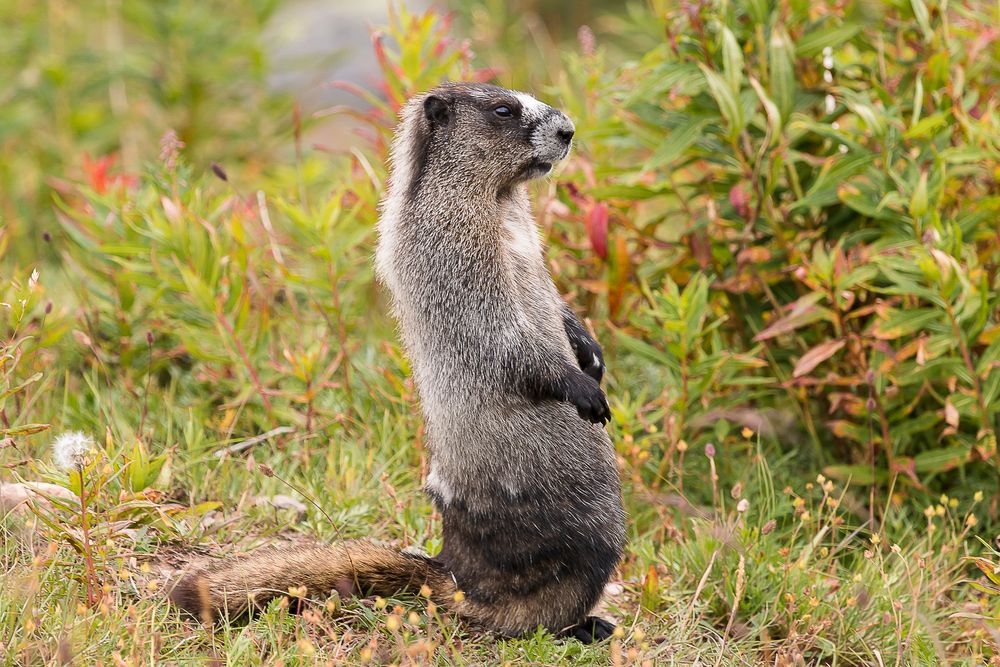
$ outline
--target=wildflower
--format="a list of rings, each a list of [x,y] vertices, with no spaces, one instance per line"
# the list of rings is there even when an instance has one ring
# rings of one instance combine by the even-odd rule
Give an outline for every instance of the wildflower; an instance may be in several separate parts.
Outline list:
[[[577,36],[581,51],[584,56],[593,56],[596,51],[596,38],[591,28],[586,25],[581,25],[577,32]]]
[[[762,535],[767,535],[774,531],[776,527],[776,521],[773,519],[771,519],[762,527],[761,532]]]
[[[984,495],[982,491],[976,491],[974,495],[974,502],[978,502],[977,503],[982,501],[984,497]]]
[[[810,512],[806,511],[804,511],[800,516],[800,520],[803,522],[808,522],[811,518]]]
[[[974,514],[969,514],[966,520],[966,525],[969,527],[973,527],[977,525],[978,521]]]
[[[745,439],[749,439],[753,437],[754,431],[748,427],[744,427],[741,432],[741,434]]]
[[[877,545],[881,542],[881,538],[879,534],[872,534],[870,537],[870,541],[873,545]]]
[[[401,620],[398,615],[393,614],[388,617],[386,622],[386,626],[389,631],[394,632],[398,631],[401,626]]]
[[[934,510],[933,506],[928,505],[923,511],[924,515],[928,518],[933,518],[935,514],[935,510]]]
[[[682,453],[688,450],[688,445],[685,440],[680,440],[677,444],[676,448],[680,452]]]
[[[705,447],[705,455],[710,458],[714,458],[716,454],[716,450],[714,444],[708,443]]]
[[[95,448],[95,443],[91,437],[79,431],[69,431],[59,435],[53,444],[53,459],[58,467],[67,471],[79,471],[88,463],[90,456]]]
[[[739,513],[745,513],[749,508],[749,501],[744,498],[739,501],[736,508]]]
[[[164,162],[167,170],[172,171],[175,169],[181,149],[185,147],[185,143],[181,141],[177,134],[174,130],[169,130],[160,138],[160,150],[159,159]]]

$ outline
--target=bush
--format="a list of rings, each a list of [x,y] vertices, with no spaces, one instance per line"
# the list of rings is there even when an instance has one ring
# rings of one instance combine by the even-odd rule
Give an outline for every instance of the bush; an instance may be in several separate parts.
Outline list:
[[[1000,247],[996,219],[1000,210],[998,114],[993,101],[1000,84],[1000,46],[988,26],[997,25],[997,8],[913,3],[779,4],[742,0],[736,2],[652,3],[664,29],[662,41],[635,61],[608,75],[603,51],[582,38],[582,54],[571,56],[558,92],[582,129],[577,169],[571,172],[570,218],[586,225],[594,253],[606,256],[606,278],[590,291],[606,293],[609,315],[619,326],[622,349],[638,350],[652,363],[635,369],[663,415],[676,415],[662,432],[642,435],[655,463],[682,443],[693,445],[729,437],[720,419],[770,429],[786,443],[827,464],[827,476],[902,490],[954,485],[959,477],[940,474],[961,467],[971,474],[995,475],[998,459],[996,433],[1000,399]],[[661,305],[676,298],[675,286],[709,284],[703,316],[679,320]],[[721,381],[689,385],[676,368],[698,368],[695,379],[710,378],[706,362],[722,372]],[[654,16],[643,15],[632,31],[645,35]],[[677,337],[710,341],[710,347],[678,345]],[[733,378],[724,369],[733,364],[748,369]]]

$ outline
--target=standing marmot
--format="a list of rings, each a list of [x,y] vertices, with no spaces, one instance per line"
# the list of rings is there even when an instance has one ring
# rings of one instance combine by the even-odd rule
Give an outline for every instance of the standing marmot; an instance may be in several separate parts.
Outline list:
[[[601,350],[557,293],[546,267],[525,183],[543,175],[568,154],[575,127],[565,115],[522,93],[482,84],[447,84],[411,100],[405,107],[392,149],[392,170],[379,224],[377,273],[389,289],[425,415],[431,459],[427,490],[443,517],[443,549],[433,558],[400,553],[365,542],[252,554],[184,578],[174,590],[173,599],[186,610],[209,617],[246,610],[249,592],[257,604],[300,584],[316,592],[338,589],[387,595],[427,583],[435,600],[472,624],[512,637],[542,627],[586,641],[607,638],[613,626],[589,616],[625,546],[624,517],[613,448],[602,425],[611,415],[598,383],[604,371]]]

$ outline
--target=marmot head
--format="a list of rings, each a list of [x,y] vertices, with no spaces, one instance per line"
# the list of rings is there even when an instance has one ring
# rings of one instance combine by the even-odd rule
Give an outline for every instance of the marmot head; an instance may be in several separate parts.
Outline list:
[[[393,154],[393,183],[406,188],[413,197],[431,172],[436,183],[443,178],[449,183],[477,188],[486,187],[502,192],[519,183],[546,175],[555,163],[568,155],[576,128],[566,115],[526,94],[487,84],[448,83],[411,100],[404,111]]]

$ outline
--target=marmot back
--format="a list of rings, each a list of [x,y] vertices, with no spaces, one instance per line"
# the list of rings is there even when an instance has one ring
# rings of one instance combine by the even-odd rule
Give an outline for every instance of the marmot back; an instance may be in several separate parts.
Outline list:
[[[238,577],[201,573],[188,580],[187,597],[216,614],[235,597],[215,594],[218,588],[243,594],[269,588],[285,590],[291,578],[315,590],[329,589],[346,580],[351,590],[384,589],[406,583],[430,585],[440,602],[474,624],[510,637],[542,627],[588,640],[609,635],[612,625],[589,616],[624,548],[624,516],[613,447],[602,425],[611,415],[599,383],[604,371],[602,351],[556,291],[545,262],[526,187],[528,181],[546,175],[569,151],[575,128],[565,115],[525,94],[483,84],[447,84],[409,101],[393,142],[391,172],[378,227],[377,274],[389,290],[425,416],[431,461],[426,490],[443,516],[443,549],[432,559],[389,553],[349,560],[350,554],[375,547],[337,546],[298,560],[292,578],[269,569],[267,577],[254,578],[253,554],[241,561]],[[457,588],[466,593],[460,604],[447,599]]]

